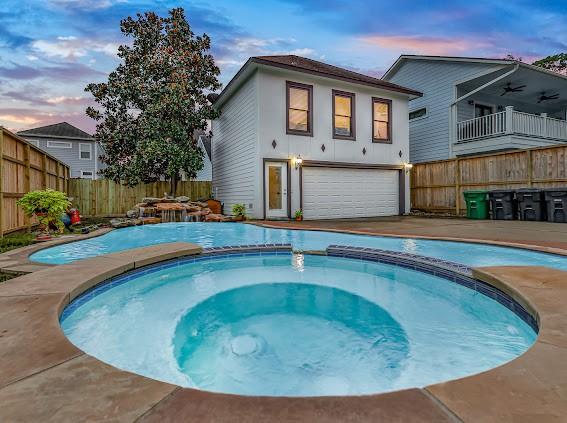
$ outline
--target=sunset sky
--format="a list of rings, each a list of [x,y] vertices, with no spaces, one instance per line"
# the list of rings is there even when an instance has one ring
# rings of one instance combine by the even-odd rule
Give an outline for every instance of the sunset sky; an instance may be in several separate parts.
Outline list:
[[[292,0],[185,1],[83,0],[0,0],[0,125],[16,130],[67,121],[89,132],[93,132],[94,124],[83,112],[91,101],[84,89],[86,83],[105,80],[107,73],[117,65],[116,49],[119,44],[127,42],[119,31],[120,18],[151,10],[165,15],[168,8],[183,6],[194,33],[205,33],[211,35],[213,46],[212,52],[222,71],[221,81],[226,84],[249,56],[272,54],[297,54],[379,77],[401,53],[419,54],[503,57],[508,53],[521,57],[528,62],[554,53],[567,51],[567,12],[564,0],[499,2],[479,0],[455,1]]]

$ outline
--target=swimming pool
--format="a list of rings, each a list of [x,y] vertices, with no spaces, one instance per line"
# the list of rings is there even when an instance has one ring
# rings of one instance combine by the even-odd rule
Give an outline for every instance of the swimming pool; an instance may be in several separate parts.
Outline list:
[[[324,250],[330,245],[335,244],[365,247],[404,252],[439,258],[468,266],[519,265],[544,266],[567,270],[567,257],[520,249],[481,244],[417,239],[410,239],[357,235],[318,231],[272,229],[248,224],[226,223],[166,223],[162,224],[126,228],[113,231],[101,236],[61,245],[38,251],[30,256],[31,261],[53,264],[63,264],[77,260],[134,248],[169,242],[182,241],[197,243],[204,247],[280,243],[290,243],[297,250]]]
[[[345,258],[281,253],[264,255],[209,257],[176,261],[121,277],[82,296],[66,309],[62,317],[62,328],[72,342],[87,353],[116,367],[170,383],[209,391],[248,395],[304,396],[369,394],[427,385],[476,373],[495,367],[520,355],[535,341],[536,334],[522,319],[496,301],[473,290],[441,278],[392,265]]]

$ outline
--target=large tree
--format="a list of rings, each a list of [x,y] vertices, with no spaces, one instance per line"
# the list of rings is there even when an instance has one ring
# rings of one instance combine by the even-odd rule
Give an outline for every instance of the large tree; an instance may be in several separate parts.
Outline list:
[[[98,107],[87,107],[87,115],[98,121],[95,137],[102,145],[103,152],[101,159],[106,166],[100,171],[104,177],[129,186],[156,181],[165,178],[171,182],[171,194],[175,196],[175,189],[182,173],[191,178],[203,167],[204,153],[197,145],[193,135],[196,130],[206,130],[208,120],[216,118],[218,114],[207,100],[207,94],[221,88],[218,78],[220,71],[209,51],[211,43],[207,34],[195,37],[181,7],[170,10],[166,18],[150,12],[121,20],[120,26],[122,34],[133,39],[131,45],[121,45],[117,51],[121,62],[104,83],[91,83],[84,90],[93,94]]]
[[[554,55],[548,56],[540,60],[533,62],[533,66],[534,65],[556,72],[567,76],[567,53],[559,53]]]

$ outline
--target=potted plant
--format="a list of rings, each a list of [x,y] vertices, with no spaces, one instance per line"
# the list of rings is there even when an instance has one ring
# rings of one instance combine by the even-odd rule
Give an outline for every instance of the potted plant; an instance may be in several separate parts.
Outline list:
[[[241,221],[246,220],[246,208],[245,204],[234,204],[232,207],[232,213],[235,221]]]
[[[299,209],[295,211],[295,220],[298,221],[302,221],[303,219],[303,213],[301,209]]]
[[[17,203],[28,217],[36,216],[40,226],[40,232],[37,236],[37,240],[43,240],[50,239],[49,229],[49,225],[52,224],[62,233],[64,226],[60,218],[66,211],[71,204],[65,193],[51,189],[47,189],[43,191],[39,190],[26,193]]]

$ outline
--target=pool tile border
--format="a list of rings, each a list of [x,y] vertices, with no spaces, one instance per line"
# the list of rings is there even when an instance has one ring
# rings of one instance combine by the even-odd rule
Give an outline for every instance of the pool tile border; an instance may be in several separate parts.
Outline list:
[[[189,263],[200,262],[230,257],[261,256],[269,256],[285,254],[291,254],[292,248],[290,244],[260,244],[258,245],[246,245],[204,248],[199,255],[179,257],[163,261],[131,270],[103,281],[85,291],[72,300],[64,309],[60,316],[60,322],[62,322],[79,308],[86,303],[95,297],[113,288],[121,285],[135,278],[157,272],[165,269],[177,267]]]

